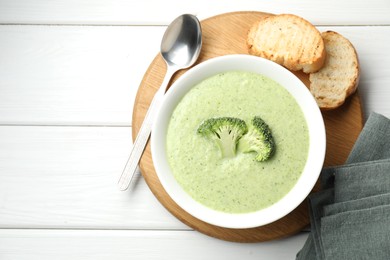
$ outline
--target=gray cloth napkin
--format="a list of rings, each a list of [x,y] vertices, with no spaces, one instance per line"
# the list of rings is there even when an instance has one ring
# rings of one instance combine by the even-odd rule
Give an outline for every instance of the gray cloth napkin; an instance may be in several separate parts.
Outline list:
[[[304,246],[298,254],[296,259],[333,259],[390,259],[390,120],[380,114],[372,113],[366,123],[347,160],[345,165],[341,166],[324,168],[320,177],[322,190],[309,196],[308,200],[309,204],[311,227],[311,232]]]

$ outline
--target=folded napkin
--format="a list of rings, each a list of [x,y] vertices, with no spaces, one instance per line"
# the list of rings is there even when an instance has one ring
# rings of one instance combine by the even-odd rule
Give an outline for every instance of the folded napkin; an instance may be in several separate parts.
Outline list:
[[[324,168],[320,176],[322,190],[312,194],[308,197],[310,213],[311,232],[304,246],[297,255],[297,260],[308,259],[344,259],[390,259],[390,120],[380,114],[372,113],[368,119],[344,166],[329,167]]]

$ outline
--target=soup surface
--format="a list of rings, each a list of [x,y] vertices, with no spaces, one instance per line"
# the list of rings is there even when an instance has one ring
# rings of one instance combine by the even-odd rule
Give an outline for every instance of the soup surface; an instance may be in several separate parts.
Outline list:
[[[192,88],[183,98],[176,107],[169,123],[167,135],[167,151],[169,164],[176,179],[187,193],[202,204],[216,210],[231,213],[243,213],[255,211],[269,206],[278,201],[290,191],[299,178],[307,160],[309,143],[309,136],[306,122],[303,113],[292,95],[275,81],[258,74],[239,71],[230,71],[210,77]],[[213,117],[225,117],[225,116],[241,118],[249,123],[254,116],[259,116],[269,125],[276,144],[276,151],[268,161],[260,162],[254,160],[255,154],[251,153],[243,153],[238,150],[236,156],[229,158],[222,158],[218,146],[211,140],[197,134],[197,128],[204,120]]]

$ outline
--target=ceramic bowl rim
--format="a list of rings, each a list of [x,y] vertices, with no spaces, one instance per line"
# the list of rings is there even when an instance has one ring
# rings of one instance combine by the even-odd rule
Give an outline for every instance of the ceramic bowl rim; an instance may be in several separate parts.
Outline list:
[[[326,147],[326,138],[324,121],[320,110],[309,90],[292,72],[273,62],[262,58],[244,54],[231,54],[210,59],[199,64],[190,69],[174,82],[165,95],[152,128],[151,141],[151,152],[156,173],[163,187],[170,197],[184,210],[196,218],[210,224],[227,228],[252,228],[262,226],[275,221],[287,215],[302,203],[308,195],[317,181],[324,162]],[[301,108],[307,121],[309,132],[309,151],[306,164],[300,177],[292,189],[281,199],[273,205],[255,212],[235,214],[217,211],[209,208],[192,199],[188,193],[184,191],[173,176],[166,158],[165,139],[170,116],[177,104],[186,93],[197,83],[213,75],[224,72],[242,70],[262,74],[276,81],[285,88],[294,96]]]

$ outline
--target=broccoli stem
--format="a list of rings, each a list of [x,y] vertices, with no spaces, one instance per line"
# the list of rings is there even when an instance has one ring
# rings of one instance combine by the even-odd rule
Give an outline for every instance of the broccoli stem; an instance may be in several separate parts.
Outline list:
[[[234,157],[236,154],[237,141],[233,139],[232,138],[228,131],[222,131],[219,135],[215,140],[221,152],[223,158],[224,157]]]
[[[247,127],[245,121],[237,118],[231,117],[219,117],[217,118],[211,118],[206,120],[201,123],[197,130],[198,134],[200,134],[205,137],[212,140],[216,143],[220,150],[223,157],[234,157],[236,153],[236,150],[239,139],[247,132]]]

